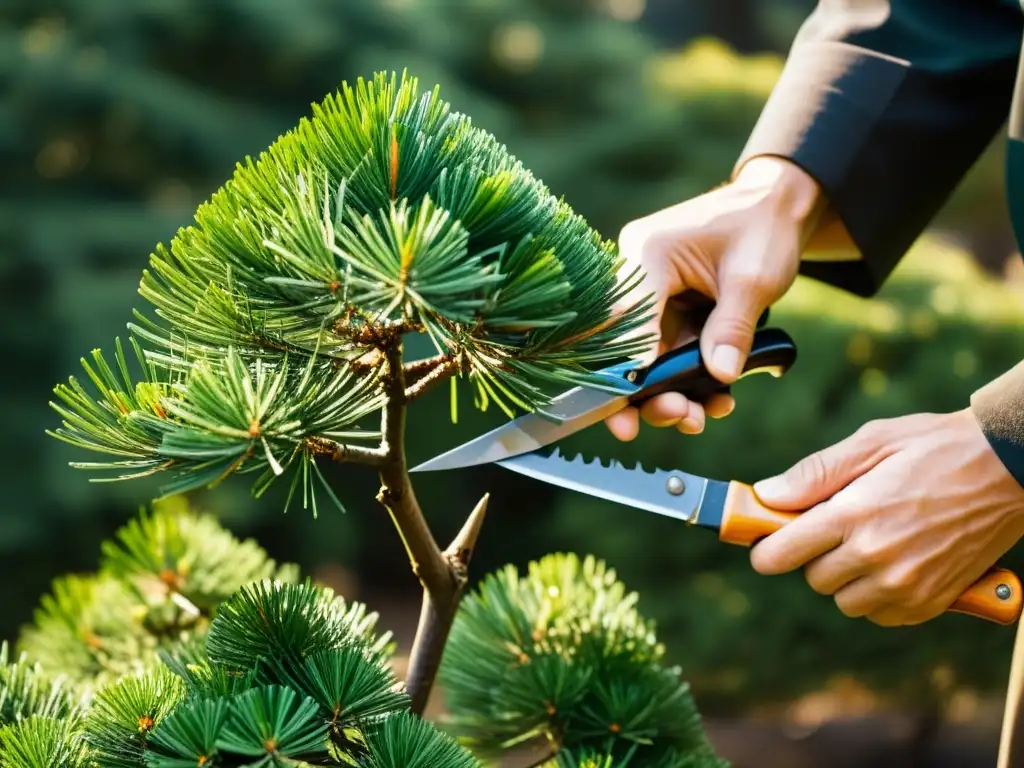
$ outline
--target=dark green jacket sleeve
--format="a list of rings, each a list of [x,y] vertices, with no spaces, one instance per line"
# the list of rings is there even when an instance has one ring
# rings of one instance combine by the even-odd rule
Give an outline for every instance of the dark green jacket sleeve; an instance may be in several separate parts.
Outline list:
[[[804,262],[802,273],[866,297],[875,293],[1006,121],[1011,101],[1024,16],[1013,0],[821,0],[798,34],[781,75],[742,154],[738,166],[754,155],[775,155],[791,159],[820,182],[859,250],[859,259],[840,262]]]
[[[858,251],[849,261],[803,262],[801,273],[863,296],[873,296],[1008,118],[1021,51],[1024,16],[1017,0],[821,0],[798,34],[782,74],[736,166],[757,155],[777,155],[793,161],[818,180],[829,197],[832,213],[841,217]],[[1024,361],[974,394],[970,405],[991,445],[1011,474],[1024,486]]]

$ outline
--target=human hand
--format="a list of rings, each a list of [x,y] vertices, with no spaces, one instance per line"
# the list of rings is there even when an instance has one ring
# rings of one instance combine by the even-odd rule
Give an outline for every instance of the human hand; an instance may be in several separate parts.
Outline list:
[[[700,337],[701,354],[711,374],[724,383],[733,383],[744,367],[759,316],[788,290],[796,278],[802,249],[813,229],[823,204],[817,183],[796,166],[783,160],[768,157],[749,160],[732,183],[627,224],[620,233],[619,248],[625,260],[622,279],[630,277],[639,265],[644,271],[643,281],[620,302],[626,307],[654,294],[654,318],[635,333],[658,339],[644,359],[648,363],[661,354]],[[624,408],[605,421],[610,430],[619,440],[631,440],[638,434],[640,417],[654,426],[675,426],[686,434],[698,434],[704,429],[706,415],[719,419],[732,412],[735,403],[731,395],[716,395],[703,405],[691,402],[679,393],[667,393],[647,400],[640,408]],[[691,295],[716,302],[701,329]]]
[[[768,507],[807,511],[753,547],[751,565],[761,574],[779,574],[803,567],[808,584],[819,594],[832,595],[838,608],[848,617],[863,617],[882,626],[921,624],[944,612],[1024,535],[1024,491],[990,447],[971,410],[943,414],[920,414],[870,423],[850,437],[803,460],[781,475],[755,484],[754,491]]]

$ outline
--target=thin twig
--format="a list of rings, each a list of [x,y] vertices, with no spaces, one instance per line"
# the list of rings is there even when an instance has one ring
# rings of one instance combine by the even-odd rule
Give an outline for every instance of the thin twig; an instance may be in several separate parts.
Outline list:
[[[410,387],[416,383],[422,377],[434,370],[437,366],[450,359],[450,355],[444,354],[439,354],[432,357],[415,361],[404,365],[403,370],[406,386]]]
[[[466,573],[480,535],[489,502],[489,494],[485,494],[477,504],[456,536],[446,549],[444,555],[453,565],[461,581],[465,581]]]
[[[424,376],[415,384],[410,387],[406,390],[406,397],[407,401],[411,401],[421,396],[438,384],[448,379],[458,371],[458,361],[452,359],[448,359],[439,364],[429,373]]]
[[[315,454],[329,456],[333,461],[341,463],[352,463],[381,468],[388,458],[386,449],[382,446],[371,448],[344,444],[318,436],[308,437],[306,443]]]

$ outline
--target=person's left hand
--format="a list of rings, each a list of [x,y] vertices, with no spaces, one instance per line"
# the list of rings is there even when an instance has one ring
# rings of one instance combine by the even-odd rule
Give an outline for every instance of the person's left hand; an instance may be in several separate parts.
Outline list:
[[[750,558],[754,569],[763,574],[778,574],[804,567],[808,584],[819,594],[832,595],[839,609],[848,617],[862,617],[883,626],[920,624],[941,614],[1024,535],[1024,492],[991,448],[970,409],[945,414],[921,414],[869,423],[849,438],[808,457],[779,476],[754,485],[755,492],[765,504],[774,508],[807,511],[753,547]]]

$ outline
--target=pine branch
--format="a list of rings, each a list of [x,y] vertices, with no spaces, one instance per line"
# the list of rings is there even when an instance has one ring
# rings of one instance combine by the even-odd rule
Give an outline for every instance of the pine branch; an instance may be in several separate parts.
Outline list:
[[[401,341],[397,340],[385,349],[385,360],[382,371],[385,402],[382,411],[382,451],[386,457],[379,469],[382,486],[377,498],[389,511],[406,547],[415,574],[426,589],[439,594],[452,589],[454,582],[451,571],[424,517],[410,482],[404,448],[407,405],[401,359],[402,352]]]
[[[403,366],[403,371],[407,388],[415,384],[424,376],[430,373],[439,365],[450,359],[451,356],[447,354],[439,354],[431,357],[408,363]]]
[[[448,358],[434,366],[432,370],[406,389],[406,401],[413,401],[424,394],[438,384],[448,379],[459,371],[459,364],[456,359]]]
[[[386,450],[380,447],[370,448],[339,443],[319,436],[315,436],[307,439],[307,444],[314,455],[326,455],[332,460],[339,463],[350,463],[363,465],[371,467],[381,467],[388,459]]]

